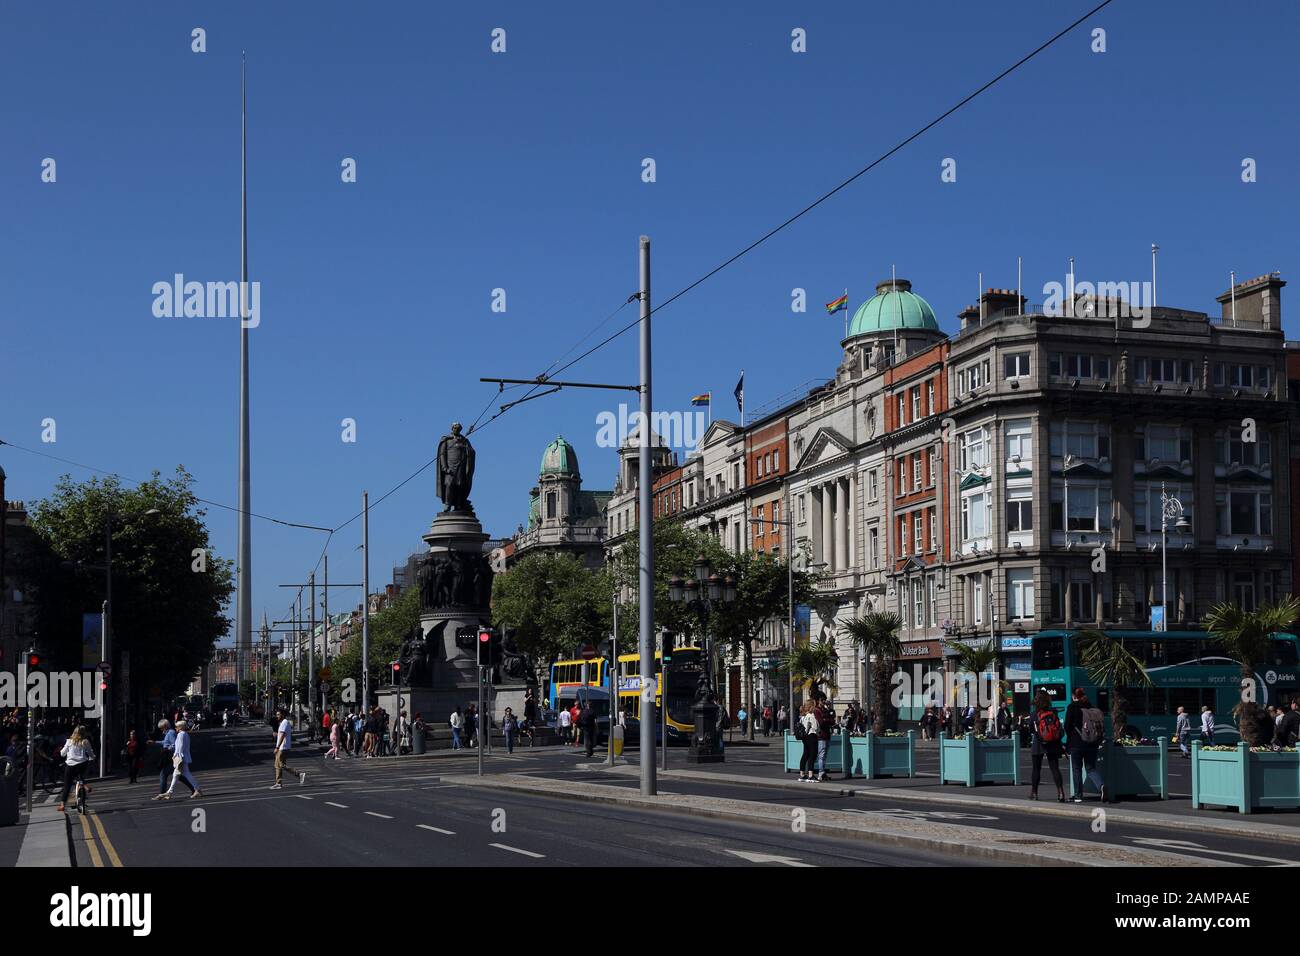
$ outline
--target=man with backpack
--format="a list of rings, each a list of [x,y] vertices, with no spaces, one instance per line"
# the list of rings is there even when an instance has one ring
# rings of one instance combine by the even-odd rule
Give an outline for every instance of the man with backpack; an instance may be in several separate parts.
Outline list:
[[[1093,706],[1083,688],[1076,688],[1073,694],[1073,700],[1067,708],[1065,725],[1074,794],[1072,802],[1082,803],[1085,768],[1088,780],[1098,788],[1101,802],[1107,802],[1107,792],[1104,780],[1097,770],[1097,759],[1100,746],[1104,738],[1104,715],[1101,710]]]

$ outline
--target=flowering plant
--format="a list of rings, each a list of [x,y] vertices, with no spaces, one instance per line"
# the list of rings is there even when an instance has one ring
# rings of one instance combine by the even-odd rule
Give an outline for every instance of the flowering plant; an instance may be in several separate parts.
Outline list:
[[[1125,737],[1121,737],[1116,740],[1116,744],[1123,746],[1145,746],[1154,745],[1158,742],[1149,738],[1136,739]]]

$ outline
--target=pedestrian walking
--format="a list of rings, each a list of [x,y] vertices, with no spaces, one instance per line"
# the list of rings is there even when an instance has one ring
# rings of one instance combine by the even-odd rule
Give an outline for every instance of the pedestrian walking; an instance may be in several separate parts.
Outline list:
[[[192,790],[191,799],[202,797],[202,791],[190,770],[191,760],[189,722],[182,720],[177,723],[173,758],[173,772],[171,782],[166,792],[153,799],[169,800],[179,781],[184,780]]]
[[[1085,691],[1076,687],[1071,704],[1067,707],[1065,725],[1074,792],[1073,803],[1083,803],[1084,774],[1099,790],[1101,802],[1107,802],[1107,792],[1104,780],[1097,770],[1097,758],[1099,749],[1104,738],[1104,715],[1100,709],[1093,707]]]
[[[288,757],[292,741],[292,726],[284,709],[280,708],[276,713],[279,723],[276,735],[275,752],[275,781],[270,789],[277,790],[282,788],[282,775],[284,771],[294,772],[288,765]],[[298,776],[300,785],[306,784],[307,772],[300,772]]]
[[[1190,718],[1183,706],[1178,706],[1176,713],[1175,737],[1178,742],[1181,754],[1185,759],[1191,755],[1188,742],[1190,735]]]
[[[764,727],[763,734],[764,737],[771,737],[773,728],[773,709],[770,703],[765,705],[762,712],[763,726]]]
[[[800,782],[815,782],[815,771],[817,755],[817,732],[816,719],[813,713],[813,705],[811,701],[806,701],[801,705],[794,727],[794,735],[802,742],[802,752],[800,762]]]
[[[1215,720],[1215,716],[1212,710],[1209,706],[1202,706],[1201,715],[1202,741],[1207,746],[1214,746]]]
[[[557,714],[557,723],[559,730],[561,741],[566,744],[570,741],[572,718],[571,712],[561,706]]]
[[[160,799],[168,791],[175,770],[174,759],[177,733],[168,719],[164,718],[158,722],[158,729],[161,735],[160,744],[159,773],[159,794],[153,799]],[[193,792],[194,788],[188,780],[181,779]]]
[[[461,736],[464,725],[464,718],[461,709],[458,705],[453,711],[449,718],[449,724],[452,734],[452,749],[457,750],[462,749]]]
[[[594,748],[597,735],[597,719],[596,710],[588,699],[580,710],[577,723],[582,732],[586,756],[591,758],[594,754]]]
[[[142,746],[135,730],[131,730],[124,750],[127,762],[130,784],[137,784],[138,774],[143,764],[142,755]]]
[[[1034,700],[1034,717],[1032,725],[1031,753],[1032,769],[1030,799],[1037,800],[1043,759],[1047,760],[1050,773],[1056,786],[1058,802],[1066,802],[1059,763],[1062,752],[1063,729],[1047,693],[1040,689]]]
[[[786,708],[783,703],[778,709],[776,721],[777,735],[783,735],[785,730],[788,716]]]
[[[518,733],[518,723],[510,707],[507,707],[504,712],[502,724],[508,753],[513,753],[514,742]]]
[[[570,710],[570,723],[573,734],[573,746],[576,747],[582,743],[582,735],[583,729],[580,721],[581,709],[576,699]]]
[[[743,704],[738,711],[737,716],[742,737],[746,736],[748,713]]]
[[[330,748],[323,757],[328,758],[339,759],[339,742],[340,726],[338,721],[332,721],[330,727],[329,736]]]
[[[469,742],[469,746],[473,749],[477,749],[479,745],[479,717],[476,704],[470,704],[467,709],[466,714],[466,732]]]
[[[816,721],[817,749],[817,782],[822,782],[826,779],[825,764],[828,747],[835,718],[833,710],[823,698],[817,701],[813,714]]]

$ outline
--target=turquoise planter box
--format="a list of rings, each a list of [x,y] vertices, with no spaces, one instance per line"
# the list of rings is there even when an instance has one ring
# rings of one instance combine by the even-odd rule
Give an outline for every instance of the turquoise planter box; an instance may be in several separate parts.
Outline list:
[[[847,751],[848,734],[831,735],[827,743],[825,766],[826,772],[846,773],[845,755]],[[784,737],[784,772],[798,772],[803,752],[803,742],[794,736],[790,731],[786,731]]]
[[[904,737],[882,737],[869,732],[864,736],[849,737],[849,761],[845,777],[860,776],[868,778],[895,777],[915,777],[915,731],[908,731]]]
[[[1191,744],[1192,760],[1192,804],[1194,809],[1209,805],[1234,807],[1242,814],[1259,808],[1300,809],[1300,752],[1251,752],[1247,744],[1239,743],[1234,751],[1206,751],[1198,740]]]
[[[959,739],[952,739],[942,732],[939,737],[941,784],[958,783],[971,787],[981,783],[1003,783],[1020,784],[1018,742],[1013,738],[980,740],[970,733]]]
[[[1098,758],[1097,769],[1106,785],[1108,798],[1129,797],[1154,797],[1168,799],[1168,740],[1161,736],[1155,745],[1122,746],[1108,740],[1101,749]],[[1084,776],[1084,792],[1096,794],[1099,790]],[[1070,776],[1071,796],[1075,796],[1073,772]],[[1069,757],[1066,753],[1067,767]]]

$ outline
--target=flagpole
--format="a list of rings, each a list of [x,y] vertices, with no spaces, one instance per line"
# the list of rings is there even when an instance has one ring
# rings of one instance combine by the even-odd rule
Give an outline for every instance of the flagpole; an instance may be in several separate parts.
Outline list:
[[[894,363],[898,362],[899,330],[902,321],[901,308],[901,299],[898,295],[896,272],[896,265],[891,264],[891,290],[896,296],[896,302],[898,306],[898,318],[894,332],[894,344],[895,348],[894,359]]]
[[[845,299],[844,305],[845,317],[845,339],[849,338],[849,318],[848,293],[847,286],[844,291]]]

